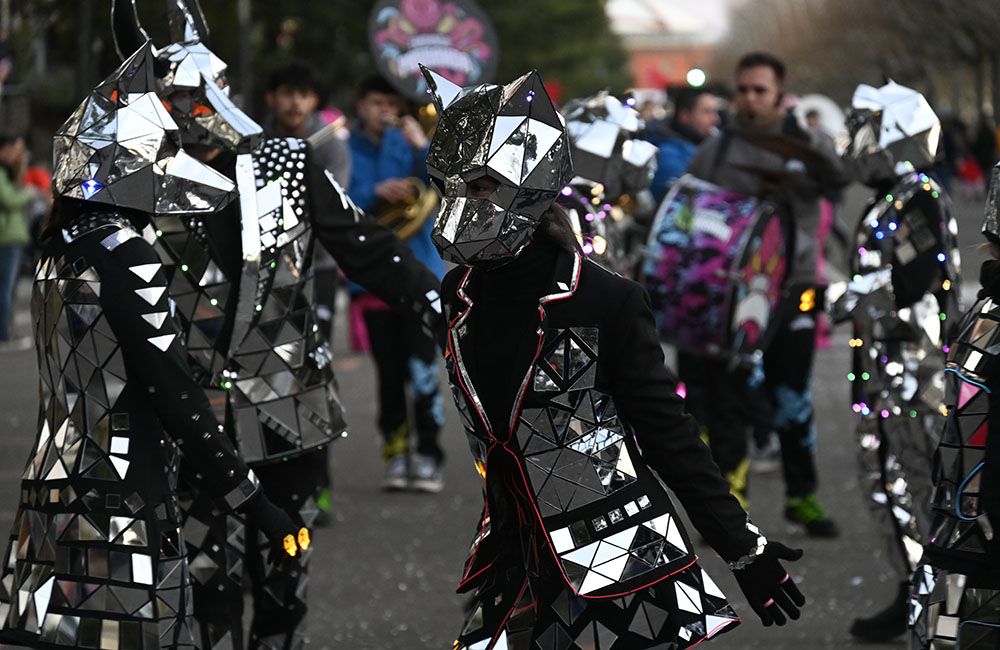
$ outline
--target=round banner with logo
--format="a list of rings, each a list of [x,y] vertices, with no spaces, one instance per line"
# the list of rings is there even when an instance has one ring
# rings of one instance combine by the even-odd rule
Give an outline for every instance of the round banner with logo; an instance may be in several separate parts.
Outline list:
[[[418,63],[424,65],[459,85],[468,86],[493,81],[498,61],[498,42],[495,30],[483,10],[471,0],[379,0],[369,18],[369,45],[378,70],[404,95],[420,102],[427,102],[426,83],[420,72]]]

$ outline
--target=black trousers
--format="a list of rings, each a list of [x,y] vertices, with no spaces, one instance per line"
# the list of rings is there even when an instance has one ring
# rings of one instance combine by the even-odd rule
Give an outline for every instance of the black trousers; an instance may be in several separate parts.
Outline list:
[[[701,425],[702,436],[707,439],[713,458],[730,485],[730,490],[745,505],[748,492],[747,478],[748,460],[748,416],[746,400],[748,373],[741,369],[731,369],[727,360],[698,356],[678,351],[678,376],[685,383],[687,391],[685,401],[687,410]]]
[[[425,333],[414,315],[388,310],[367,310],[364,316],[378,377],[379,414],[378,425],[384,440],[383,454],[384,458],[407,453],[410,449],[411,431],[408,404],[407,386],[411,389],[417,442],[416,452],[441,460],[444,456],[438,441],[443,421],[443,408],[440,394],[436,345],[432,338]]]
[[[815,492],[817,488],[817,476],[815,458],[816,437],[811,390],[817,311],[805,312],[796,311],[783,319],[772,343],[764,356],[765,389],[773,411],[773,423],[781,444],[782,469],[788,497],[802,497]]]
[[[212,502],[196,492],[193,500],[182,503],[185,539],[193,587],[194,616],[201,649],[301,650],[305,644],[306,589],[311,550],[307,551],[298,567],[275,568],[267,563],[270,546],[253,524],[238,514],[221,515],[214,510]],[[323,486],[327,456],[325,448],[311,451],[287,461],[253,466],[266,494],[277,506],[298,514],[308,526],[316,517],[316,498]],[[248,576],[253,605],[249,644],[245,643],[243,624],[245,580],[244,575]]]
[[[762,429],[762,419],[768,417],[781,442],[782,468],[788,497],[802,497],[817,491],[817,477],[815,459],[815,430],[811,397],[812,368],[815,350],[816,311],[799,312],[797,303],[783,315],[775,335],[763,358],[764,382],[761,390],[748,385],[749,374],[745,371],[730,368],[728,362],[679,352],[678,357],[678,374],[687,387],[687,410],[702,426],[715,460],[738,499],[747,496],[746,471],[748,466],[747,441],[749,428]]]

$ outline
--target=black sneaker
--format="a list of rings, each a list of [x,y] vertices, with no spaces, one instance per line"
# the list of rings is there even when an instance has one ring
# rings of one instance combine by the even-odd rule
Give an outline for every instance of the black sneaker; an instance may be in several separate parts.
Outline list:
[[[421,454],[415,454],[412,459],[410,475],[410,488],[416,491],[431,493],[438,493],[442,491],[444,485],[440,469],[440,463],[435,457]]]
[[[389,457],[386,462],[386,466],[382,484],[383,489],[389,491],[398,491],[407,489],[409,486],[409,474],[408,459],[405,454],[400,454]]]
[[[785,518],[790,521],[805,527],[808,536],[819,538],[836,538],[841,534],[835,522],[828,516],[823,506],[814,493],[803,497],[790,497],[786,499]]]
[[[888,607],[868,618],[859,618],[854,620],[850,629],[850,634],[862,641],[873,643],[882,643],[890,641],[903,634],[907,631],[910,585],[902,582],[895,599]]]

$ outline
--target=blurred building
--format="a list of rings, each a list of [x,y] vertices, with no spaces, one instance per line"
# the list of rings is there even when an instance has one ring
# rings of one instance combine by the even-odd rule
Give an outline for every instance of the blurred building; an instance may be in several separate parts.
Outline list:
[[[727,29],[728,8],[732,0],[608,0],[606,10],[613,31],[620,36],[628,55],[635,88],[658,88],[685,83],[687,72],[693,68],[707,68],[716,44]]]

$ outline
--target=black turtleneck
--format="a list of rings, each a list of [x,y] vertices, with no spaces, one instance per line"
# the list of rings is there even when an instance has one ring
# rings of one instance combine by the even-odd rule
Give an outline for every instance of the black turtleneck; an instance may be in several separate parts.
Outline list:
[[[545,237],[540,237],[523,250],[514,260],[498,268],[476,274],[476,286],[472,297],[474,304],[470,314],[470,326],[480,344],[475,349],[477,371],[482,375],[491,374],[500,381],[476,382],[481,400],[494,431],[505,430],[509,425],[509,417],[517,391],[532,360],[537,347],[537,329],[539,324],[538,301],[550,288],[557,258],[563,252]]]

